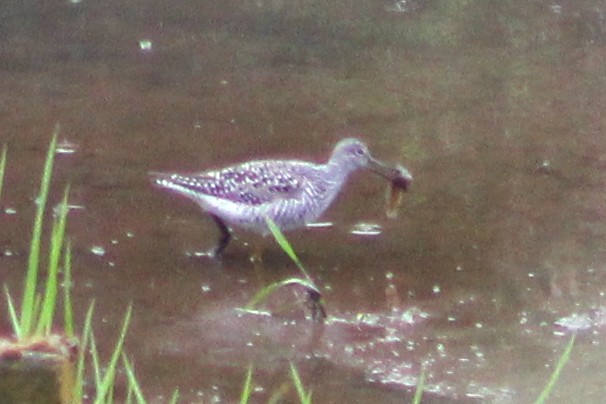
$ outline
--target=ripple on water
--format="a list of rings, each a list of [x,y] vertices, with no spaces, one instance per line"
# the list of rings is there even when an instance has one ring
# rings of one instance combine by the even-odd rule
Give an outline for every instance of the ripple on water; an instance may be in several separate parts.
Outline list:
[[[556,333],[571,333],[579,331],[587,331],[604,327],[606,324],[606,306],[600,306],[586,312],[578,313],[574,313],[568,316],[562,317],[555,321],[556,329]]]

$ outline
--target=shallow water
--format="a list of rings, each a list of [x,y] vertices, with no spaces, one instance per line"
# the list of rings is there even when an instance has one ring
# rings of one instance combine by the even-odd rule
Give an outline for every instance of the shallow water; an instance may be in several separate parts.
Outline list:
[[[147,397],[160,404],[178,386],[183,402],[235,402],[239,396],[248,364],[254,364],[255,402],[264,402],[288,381],[288,361],[294,361],[316,402],[408,402],[422,367],[426,368],[429,402],[529,402],[538,396],[574,328],[580,328],[574,352],[552,397],[553,402],[601,402],[605,374],[602,331],[604,294],[606,142],[604,135],[606,8],[597,2],[432,1],[334,2],[295,1],[151,2],[130,0],[98,2],[19,2],[0,11],[0,55],[0,142],[9,144],[8,169],[0,206],[0,277],[17,295],[21,285],[34,209],[33,201],[46,148],[55,123],[74,152],[57,156],[52,202],[57,203],[65,183],[72,183],[71,203],[81,207],[70,212],[68,232],[74,246],[74,291],[80,319],[92,297],[97,301],[95,330],[106,353],[112,348],[125,309],[132,300],[135,313],[126,344]],[[323,219],[333,224],[287,234],[302,260],[324,290],[329,319],[323,327],[306,320],[302,303],[271,317],[237,312],[264,285],[296,274],[296,268],[271,240],[264,240],[264,262],[256,267],[248,261],[255,237],[239,233],[221,262],[190,255],[215,244],[217,229],[191,202],[150,187],[148,170],[199,171],[249,159],[277,156],[323,161],[338,138],[354,134],[364,139],[378,158],[404,164],[416,178],[396,220],[385,218],[385,183],[367,173],[358,173]],[[294,291],[283,291],[271,301],[274,310],[300,296]]]

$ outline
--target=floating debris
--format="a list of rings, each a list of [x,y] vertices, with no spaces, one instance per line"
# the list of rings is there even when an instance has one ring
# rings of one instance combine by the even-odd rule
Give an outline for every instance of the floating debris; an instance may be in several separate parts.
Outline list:
[[[64,139],[58,142],[55,153],[58,154],[74,154],[77,150],[78,146],[76,144]]]
[[[152,41],[147,39],[143,39],[139,41],[139,49],[144,52],[148,52],[152,51],[153,45]]]
[[[90,248],[90,252],[98,256],[104,256],[106,253],[106,251],[104,247],[100,246],[93,246]]]
[[[307,223],[306,226],[308,228],[330,228],[334,226],[334,222],[330,222],[326,221],[328,222],[317,222]]]
[[[370,236],[376,236],[382,233],[382,228],[379,224],[373,223],[360,222],[355,224],[350,232],[350,233],[355,235]]]
[[[390,12],[399,13],[407,13],[418,10],[420,6],[419,6],[418,2],[409,0],[397,0],[390,6],[385,7],[386,11]]]
[[[185,251],[185,253],[184,253],[186,257],[192,257],[196,258],[203,257],[211,257],[212,259],[213,255],[212,252],[206,251]]]
[[[63,206],[63,204],[61,203],[57,203],[53,208],[53,215],[58,217],[60,213]],[[72,210],[82,210],[86,208],[82,205],[78,205],[68,204],[67,207],[68,212]]]

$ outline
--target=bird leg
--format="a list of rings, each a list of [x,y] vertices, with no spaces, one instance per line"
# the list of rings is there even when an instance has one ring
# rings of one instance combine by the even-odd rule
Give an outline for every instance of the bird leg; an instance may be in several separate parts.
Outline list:
[[[217,216],[213,214],[210,214],[219,229],[221,235],[218,242],[217,246],[211,251],[211,255],[216,258],[221,256],[224,250],[230,242],[231,238],[231,232],[227,225]]]
[[[322,323],[327,318],[327,314],[322,301],[322,296],[320,292],[316,290],[311,289],[307,289],[308,296],[309,300],[309,304],[311,309],[312,315],[312,319],[317,322]]]

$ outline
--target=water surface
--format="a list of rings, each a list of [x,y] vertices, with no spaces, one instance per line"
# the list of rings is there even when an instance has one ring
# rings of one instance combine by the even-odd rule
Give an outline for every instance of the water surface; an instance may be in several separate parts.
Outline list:
[[[39,174],[53,126],[61,124],[60,140],[73,144],[74,153],[57,156],[52,201],[57,203],[65,183],[72,183],[71,203],[83,207],[70,212],[68,231],[74,247],[74,291],[80,319],[92,297],[97,301],[95,330],[105,353],[111,349],[126,306],[134,303],[134,316],[126,346],[148,398],[161,404],[178,387],[184,402],[236,402],[249,364],[254,364],[255,402],[264,402],[288,381],[288,361],[297,365],[316,402],[408,402],[422,368],[427,369],[428,402],[530,402],[538,396],[573,328],[580,328],[575,349],[552,398],[554,402],[601,402],[604,375],[601,327],[604,294],[606,141],[604,129],[606,30],[603,5],[598,2],[437,1],[363,2],[270,1],[172,2],[126,1],[20,2],[0,11],[0,88],[1,142],[9,145],[9,161],[0,217],[0,277],[16,295],[22,281]],[[416,178],[396,220],[384,217],[385,183],[367,173],[358,173],[324,219],[334,225],[290,233],[288,238],[325,291],[329,320],[323,327],[309,322],[301,304],[272,317],[244,315],[238,311],[261,286],[297,273],[295,267],[271,240],[265,240],[264,264],[257,268],[248,261],[254,236],[239,234],[221,262],[187,255],[213,246],[218,232],[191,202],[151,188],[146,175],[149,170],[199,171],[249,159],[276,156],[323,161],[337,140],[350,134],[363,138],[377,157],[406,165]],[[378,224],[379,235],[351,234],[360,223]],[[300,296],[285,290],[271,303],[274,310]]]

